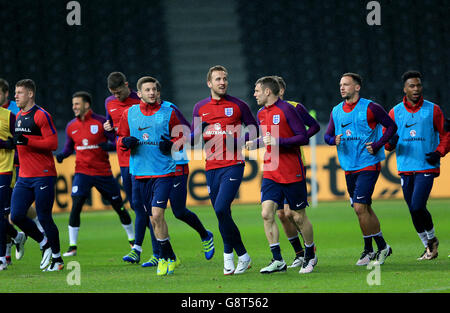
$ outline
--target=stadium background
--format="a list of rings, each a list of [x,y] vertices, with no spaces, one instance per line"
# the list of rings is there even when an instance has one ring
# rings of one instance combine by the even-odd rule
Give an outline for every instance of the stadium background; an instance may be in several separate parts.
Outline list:
[[[37,102],[52,114],[59,136],[59,150],[63,148],[65,124],[72,119],[71,96],[77,90],[88,90],[94,98],[93,110],[104,115],[104,99],[109,95],[106,85],[106,77],[112,71],[124,71],[133,89],[138,78],[144,75],[156,76],[163,85],[162,97],[178,105],[187,118],[191,120],[193,104],[209,95],[205,82],[207,69],[214,64],[226,65],[230,75],[229,93],[246,100],[255,114],[258,108],[252,95],[254,83],[260,76],[276,74],[284,77],[287,83],[286,99],[300,101],[309,109],[315,110],[322,129],[316,137],[319,145],[323,143],[323,136],[332,106],[340,102],[338,83],[341,73],[349,71],[358,72],[364,77],[362,96],[372,99],[388,110],[401,100],[403,94],[400,76],[405,70],[414,69],[423,72],[425,97],[441,106],[445,115],[449,117],[450,63],[450,0],[378,1],[381,6],[381,25],[369,26],[366,21],[368,1],[266,1],[136,0],[81,0],[81,25],[68,26],[66,18],[70,11],[65,7],[69,1],[55,0],[0,1],[1,34],[0,39],[0,77],[7,79],[12,87],[21,78],[32,78],[37,84]],[[346,199],[343,175],[336,162],[335,148],[318,146],[319,200]],[[55,204],[57,210],[67,210],[70,206],[71,177],[73,173],[73,157],[58,166],[57,200]],[[390,197],[401,198],[399,181],[395,173],[394,158],[390,158],[375,192],[375,198]],[[188,205],[207,203],[201,162],[192,161]],[[247,166],[246,174],[250,179],[244,182],[237,202],[258,202],[260,175],[251,171],[255,166]],[[448,157],[443,160],[441,177],[436,182],[432,197],[450,197],[448,170],[450,166]],[[92,208],[101,209],[104,205],[95,192],[90,203]],[[112,166],[117,177],[118,173],[115,155],[111,154]],[[309,149],[305,150],[309,166]]]

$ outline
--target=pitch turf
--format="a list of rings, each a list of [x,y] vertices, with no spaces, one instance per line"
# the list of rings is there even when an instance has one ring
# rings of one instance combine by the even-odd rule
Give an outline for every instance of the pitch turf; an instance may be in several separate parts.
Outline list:
[[[207,227],[215,234],[216,254],[212,260],[205,261],[199,236],[185,224],[175,219],[171,212],[166,212],[172,245],[182,264],[171,276],[157,277],[155,268],[143,268],[139,265],[125,264],[121,258],[130,251],[123,228],[113,211],[82,212],[78,256],[64,258],[66,267],[63,271],[43,273],[39,270],[40,252],[37,244],[31,239],[27,240],[25,256],[22,260],[15,260],[13,247],[13,264],[5,271],[0,272],[0,293],[56,292],[73,293],[81,292],[122,293],[142,292],[147,293],[245,293],[374,292],[450,292],[450,200],[429,200],[429,209],[433,216],[436,232],[440,242],[438,259],[430,261],[416,261],[423,248],[413,227],[404,201],[374,201],[374,208],[381,222],[383,234],[393,249],[393,254],[380,269],[378,273],[371,269],[354,265],[362,250],[362,238],[356,217],[347,202],[323,202],[316,208],[308,208],[308,215],[314,227],[315,242],[317,247],[318,263],[313,273],[306,275],[298,275],[298,269],[290,269],[285,273],[262,275],[258,271],[269,262],[271,258],[258,205],[235,205],[232,210],[253,263],[252,269],[240,276],[223,276],[223,248],[214,211],[208,206],[193,209]],[[59,228],[62,252],[68,248],[68,214],[56,214],[55,220]],[[280,240],[283,255],[288,264],[295,254],[280,227]],[[70,261],[77,261],[80,266],[80,285],[68,285],[67,277],[74,278],[74,269],[68,270]],[[151,245],[147,231],[141,263],[151,257]],[[379,278],[379,285],[369,285],[367,281],[368,274],[371,279]]]

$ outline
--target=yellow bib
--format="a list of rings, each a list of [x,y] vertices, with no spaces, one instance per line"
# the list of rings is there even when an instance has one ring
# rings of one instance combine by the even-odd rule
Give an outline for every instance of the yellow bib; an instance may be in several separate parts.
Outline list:
[[[300,145],[301,156],[303,164],[305,164],[305,160],[306,162],[303,150],[301,146]],[[295,107],[299,104],[298,103],[293,101],[286,101],[290,104]]]
[[[14,156],[15,150],[4,149],[0,149],[0,173],[10,172],[14,170]],[[0,139],[7,141],[8,137],[12,137],[10,129],[10,117],[11,111],[8,110],[0,106]]]

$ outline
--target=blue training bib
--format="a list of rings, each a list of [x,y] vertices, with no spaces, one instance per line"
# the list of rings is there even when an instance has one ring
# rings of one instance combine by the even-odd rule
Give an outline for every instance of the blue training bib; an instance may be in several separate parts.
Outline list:
[[[433,120],[434,108],[434,103],[425,100],[422,106],[416,114],[408,112],[403,102],[397,104],[394,108],[395,121],[398,127],[397,131],[399,138],[396,148],[396,158],[398,171],[418,171],[431,169],[440,167],[439,163],[435,166],[430,165],[426,160],[426,153],[435,151],[439,143],[439,134],[434,128]]]
[[[385,159],[384,149],[380,149],[375,155],[370,154],[366,148],[366,143],[378,141],[382,135],[382,126],[379,124],[372,130],[368,124],[367,117],[367,112],[368,106],[371,101],[361,97],[354,109],[348,113],[344,112],[343,108],[344,102],[342,102],[333,108],[332,114],[335,127],[335,135],[342,134],[340,145],[337,146],[338,157],[341,167],[346,171],[352,171],[361,169],[378,163]]]
[[[159,148],[159,144],[162,140],[161,137],[170,138],[169,129],[169,123],[171,114],[173,109],[163,106],[154,114],[150,116],[146,116],[142,114],[139,104],[131,106],[128,112],[128,122],[130,130],[130,135],[140,139],[137,147],[131,151],[130,160],[130,173],[135,176],[154,176],[165,175],[175,171],[176,165],[172,156],[162,154]]]

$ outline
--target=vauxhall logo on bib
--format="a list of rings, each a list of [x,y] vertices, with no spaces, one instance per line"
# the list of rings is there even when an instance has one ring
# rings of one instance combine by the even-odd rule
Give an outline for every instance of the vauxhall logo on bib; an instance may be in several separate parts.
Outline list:
[[[418,123],[406,123],[405,126],[405,128],[411,128],[409,131],[409,137],[402,139],[406,142],[413,142],[417,141],[424,142],[426,141],[426,138],[419,132],[415,130],[417,129],[412,128],[413,126],[417,124]]]
[[[426,138],[422,136],[419,135],[416,130],[413,129],[409,131],[409,138],[405,138],[404,141],[409,142],[419,141],[424,142],[426,141]]]

